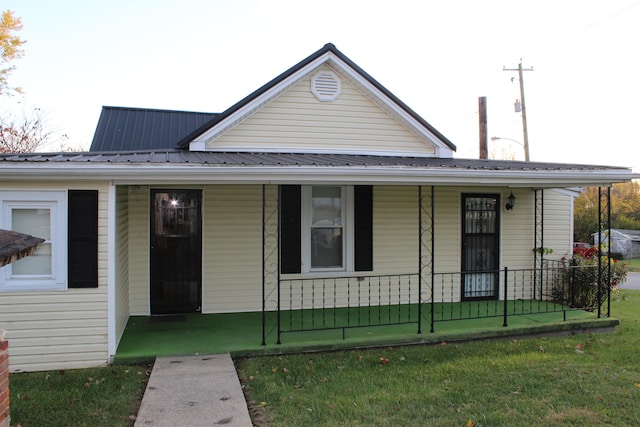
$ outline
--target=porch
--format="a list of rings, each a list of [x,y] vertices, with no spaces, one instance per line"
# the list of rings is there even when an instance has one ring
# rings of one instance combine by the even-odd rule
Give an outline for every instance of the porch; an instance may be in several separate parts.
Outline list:
[[[618,323],[616,318],[598,318],[596,313],[581,310],[559,311],[521,315],[509,317],[509,327],[504,327],[502,317],[490,317],[447,321],[439,324],[436,332],[417,333],[415,324],[402,324],[342,329],[329,329],[310,332],[290,332],[280,345],[273,342],[261,345],[262,334],[261,329],[262,313],[196,314],[169,317],[159,321],[147,316],[133,316],[129,320],[115,357],[115,363],[150,362],[157,356],[230,353],[235,356],[243,356],[314,351],[325,351],[384,346],[451,343],[470,340],[575,333],[613,330]],[[444,307],[445,311],[462,309],[461,303],[453,303]],[[431,316],[428,310],[422,317]]]

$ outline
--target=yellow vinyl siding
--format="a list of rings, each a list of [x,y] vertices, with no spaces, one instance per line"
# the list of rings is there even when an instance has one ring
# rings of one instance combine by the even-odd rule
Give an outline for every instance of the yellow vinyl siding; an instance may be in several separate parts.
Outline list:
[[[262,185],[244,185],[242,186],[208,186],[204,188],[203,241],[203,313],[212,313],[261,310],[262,262]]]
[[[134,186],[129,188],[128,231],[129,255],[128,259],[129,271],[129,306],[131,315],[149,315],[149,193],[149,188],[145,186]]]
[[[127,323],[130,311],[129,304],[129,253],[128,220],[129,199],[128,188],[120,186],[116,188],[116,219],[115,242],[116,247],[115,252],[116,256],[115,269],[115,325],[116,343],[119,342]]]
[[[533,268],[534,226],[535,217],[534,192],[530,189],[513,189],[501,191],[502,244],[501,251],[502,255],[501,262],[501,268],[507,267],[510,269],[528,269]],[[511,192],[516,198],[515,207],[510,211],[505,210],[504,207]]]
[[[262,185],[208,185],[203,188],[203,313],[259,311],[262,303]],[[436,299],[446,295],[447,300],[459,300],[459,282],[461,239],[461,213],[460,202],[462,193],[479,193],[500,194],[500,209],[501,227],[500,231],[501,267],[532,268],[533,211],[533,192],[528,189],[517,189],[513,191],[517,199],[515,211],[504,211],[508,189],[485,187],[472,188],[454,187],[435,187],[435,260],[434,269],[437,274],[447,273],[448,287],[436,286]],[[374,271],[362,275],[417,274],[419,269],[418,256],[418,186],[374,186],[373,215]],[[132,315],[148,314],[149,261],[148,232],[149,201],[147,187],[129,189],[128,215],[130,309]],[[556,221],[567,222],[569,217],[562,204],[552,203],[552,197],[546,194],[548,227]],[[268,211],[267,229],[276,230],[277,217],[272,206]],[[346,302],[345,283],[338,280],[336,293],[339,302]],[[430,186],[423,186],[425,212],[430,213]],[[275,206],[277,186],[269,184],[267,191],[270,202]],[[303,296],[294,295],[295,305],[314,297],[310,292]],[[425,242],[430,249],[430,229],[425,229]],[[430,290],[424,289],[423,298],[430,299]],[[268,281],[267,290],[275,285]],[[551,219],[550,212],[560,219]],[[301,277],[287,274],[286,278]]]
[[[80,289],[71,289],[57,291],[0,292],[0,329],[8,330],[10,365],[11,371],[28,371],[73,368],[104,365],[108,362],[107,332],[107,184],[91,182],[60,183],[56,182],[38,183],[38,190],[53,190],[64,191],[70,189],[99,190],[98,233],[98,288]],[[12,183],[8,190],[35,190],[32,183]]]
[[[555,190],[544,190],[544,246],[553,250],[553,254],[545,255],[545,258],[558,260],[572,254],[571,241],[571,217],[567,214],[571,208],[571,196]]]
[[[342,77],[342,95],[334,102],[319,102],[310,91],[311,76],[307,76],[275,99],[239,124],[207,145],[207,149],[257,149],[290,151],[323,150],[330,151],[416,153],[420,155],[432,155],[436,152],[434,146],[420,139],[393,117]]]
[[[418,273],[419,268],[418,261],[418,189],[414,186],[409,187],[395,186],[375,186],[374,190],[373,211],[373,222],[374,274],[395,274]]]

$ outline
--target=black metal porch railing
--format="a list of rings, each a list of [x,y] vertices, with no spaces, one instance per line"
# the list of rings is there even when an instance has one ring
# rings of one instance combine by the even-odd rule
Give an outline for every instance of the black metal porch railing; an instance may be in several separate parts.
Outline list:
[[[508,317],[557,312],[561,312],[565,321],[568,312],[582,310],[598,312],[610,296],[608,284],[598,285],[598,268],[593,266],[572,266],[562,262],[545,261],[540,269],[507,269],[481,274],[494,273],[499,291],[492,299],[463,300],[463,277],[474,272],[434,273],[432,277],[424,278],[421,285],[418,273],[374,276],[312,277],[280,280],[277,319],[278,343],[282,333],[337,329],[342,330],[344,339],[345,329],[354,328],[407,324],[415,324],[419,334],[422,330],[423,325],[430,324],[433,333],[438,322],[498,317],[503,318],[503,326],[508,326]]]
[[[407,274],[372,276],[356,276],[286,279],[280,279],[280,311],[278,317],[279,333],[335,329],[342,329],[344,338],[344,330],[350,328],[416,323],[420,321],[418,302],[419,298],[419,274]]]

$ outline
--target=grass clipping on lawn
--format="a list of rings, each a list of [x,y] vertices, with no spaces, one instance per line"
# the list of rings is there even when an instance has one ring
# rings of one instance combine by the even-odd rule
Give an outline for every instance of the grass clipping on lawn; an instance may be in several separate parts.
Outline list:
[[[236,363],[255,424],[276,426],[307,425],[341,426],[406,425],[439,426],[503,426],[526,425],[564,426],[583,425],[640,426],[640,351],[640,291],[617,291],[612,299],[612,312],[622,323],[613,334],[583,334],[563,337],[502,340],[406,347],[243,359]]]

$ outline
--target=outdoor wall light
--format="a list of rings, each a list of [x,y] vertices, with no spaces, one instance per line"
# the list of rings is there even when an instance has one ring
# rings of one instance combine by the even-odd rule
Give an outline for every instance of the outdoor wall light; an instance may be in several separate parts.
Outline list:
[[[507,199],[507,204],[505,205],[505,209],[509,211],[513,210],[515,203],[516,198],[511,191],[510,194]]]

